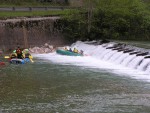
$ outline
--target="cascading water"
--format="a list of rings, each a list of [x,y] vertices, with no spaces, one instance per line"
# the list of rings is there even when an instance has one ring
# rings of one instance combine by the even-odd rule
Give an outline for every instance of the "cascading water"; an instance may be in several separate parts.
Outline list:
[[[97,58],[103,60],[117,64],[119,64],[130,68],[137,69],[141,71],[144,71],[148,73],[150,72],[150,58],[145,58],[147,59],[143,58],[146,56],[143,55],[139,56],[135,55],[139,52],[136,53],[136,49],[135,51],[133,50],[130,51],[125,53],[124,50],[121,50],[119,51],[120,48],[116,49],[108,49],[106,48],[113,47],[113,44],[111,43],[99,45],[92,45],[87,43],[87,44],[83,42],[77,41],[79,42],[74,43],[71,47],[72,48],[76,47],[77,48],[80,50],[82,50],[87,54]],[[130,54],[131,53],[133,54]]]
[[[121,64],[124,60],[125,59],[130,55],[127,53],[124,54],[120,55],[120,56],[116,61],[117,64]]]
[[[125,58],[121,64],[125,66],[126,66],[136,57],[135,53],[134,55],[129,55],[126,59]]]
[[[143,59],[142,63],[139,65],[137,69],[144,71],[145,71],[150,63],[150,59]]]
[[[150,73],[150,64],[149,64],[146,69],[146,72],[149,73]]]
[[[138,56],[140,57],[137,57],[130,62],[128,66],[128,67],[135,68],[140,65],[142,61],[144,58],[143,56]]]
[[[99,55],[98,53],[99,58],[102,59],[106,56],[105,55],[112,53],[111,52],[111,50],[107,50],[103,49],[102,53],[101,51]]]
[[[103,48],[100,46],[96,47],[93,51],[92,49],[91,53],[88,53],[93,56],[93,55],[99,57],[100,57],[99,54],[102,54],[104,49],[105,48]]]
[[[116,49],[115,51],[112,51],[107,54],[104,55],[103,59],[105,60],[109,60],[113,55],[117,53]]]
[[[121,54],[122,56],[123,52],[118,52],[112,56],[109,60],[109,61],[113,62],[120,57]]]

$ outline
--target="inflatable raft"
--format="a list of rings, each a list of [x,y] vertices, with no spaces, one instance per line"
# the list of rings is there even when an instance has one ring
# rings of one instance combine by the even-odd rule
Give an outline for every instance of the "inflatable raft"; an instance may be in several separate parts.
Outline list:
[[[15,64],[24,64],[31,61],[30,60],[29,58],[22,59],[14,58],[10,60],[10,63]]]
[[[76,56],[84,56],[82,54],[76,53],[66,50],[61,49],[57,49],[56,52],[57,53],[61,55]]]
[[[0,66],[2,66],[6,64],[4,62],[0,62]]]

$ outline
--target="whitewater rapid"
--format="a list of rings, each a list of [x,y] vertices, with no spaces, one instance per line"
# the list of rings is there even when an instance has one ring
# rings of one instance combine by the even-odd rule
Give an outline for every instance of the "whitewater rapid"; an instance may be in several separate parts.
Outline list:
[[[38,54],[33,56],[36,57],[40,59],[44,59],[42,60],[48,63],[56,63],[62,65],[71,65],[80,66],[82,68],[94,68],[104,70],[111,73],[115,73],[116,75],[123,76],[129,76],[136,79],[140,79],[145,81],[149,81],[150,83],[150,76],[149,74],[142,71],[137,70],[129,68],[119,65],[108,62],[94,58],[90,56],[86,56],[82,57],[78,56],[67,56],[59,55],[56,53],[51,53],[47,54]]]
[[[83,50],[85,55],[87,56],[70,56],[58,55],[56,52],[47,54],[37,54],[33,56],[44,60],[47,62],[52,63],[57,63],[63,65],[72,65],[79,66],[83,68],[95,68],[107,71],[111,73],[115,73],[115,74],[123,76],[127,75],[134,78],[143,80],[150,81],[150,73],[149,75],[150,69],[150,59],[144,59],[144,57],[142,56],[138,56],[138,58],[135,54],[131,55],[128,53],[123,53],[123,51],[118,52],[117,50],[106,49],[106,47],[110,47],[114,44],[108,44],[96,45],[88,44],[84,42],[78,41],[70,46],[71,49],[76,48],[79,50]]]

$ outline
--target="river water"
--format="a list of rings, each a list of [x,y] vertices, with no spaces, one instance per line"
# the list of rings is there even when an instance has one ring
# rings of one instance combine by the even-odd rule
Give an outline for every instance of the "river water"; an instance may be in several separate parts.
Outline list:
[[[0,113],[150,113],[150,78],[149,76],[135,70],[127,68],[112,64],[89,57],[91,56],[81,57],[75,57],[63,56],[52,53],[50,54],[34,55],[34,63],[30,63],[23,65],[16,65],[8,64],[4,67],[0,67]]]

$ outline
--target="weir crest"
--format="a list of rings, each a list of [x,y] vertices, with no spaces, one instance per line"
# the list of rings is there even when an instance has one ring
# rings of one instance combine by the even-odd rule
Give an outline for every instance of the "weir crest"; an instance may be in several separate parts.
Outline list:
[[[97,43],[93,41],[94,42],[84,42],[78,41],[70,46],[72,47],[70,48],[78,48],[78,50],[83,50],[85,54],[89,55],[90,56],[94,57],[98,59],[107,61],[113,63],[125,66],[126,67],[127,67],[143,71],[147,73],[150,73],[150,50],[132,46],[130,45],[120,44],[112,42],[100,44],[97,44]]]

